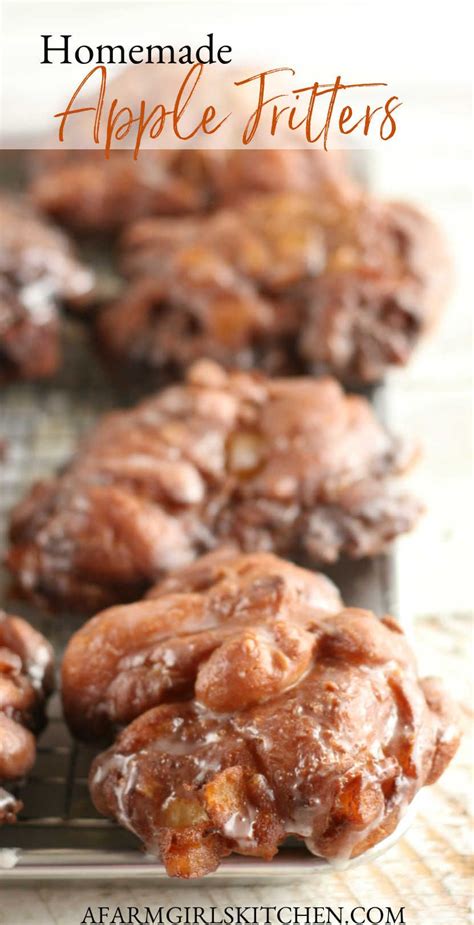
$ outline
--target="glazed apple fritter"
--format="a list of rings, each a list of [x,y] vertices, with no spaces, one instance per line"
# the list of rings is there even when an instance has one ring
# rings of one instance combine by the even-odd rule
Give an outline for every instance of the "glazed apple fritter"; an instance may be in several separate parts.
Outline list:
[[[394,487],[395,476],[407,468],[414,455],[378,422],[370,403],[362,397],[347,395],[333,379],[268,379],[259,373],[228,373],[215,364],[204,361],[192,367],[185,382],[165,389],[129,411],[116,411],[103,417],[61,474],[36,484],[13,512],[8,564],[21,591],[36,601],[56,608],[66,606],[90,613],[108,605],[137,599],[159,578],[205,552],[229,542],[243,551],[272,551],[293,558],[307,557],[315,563],[332,562],[344,554],[355,557],[372,556],[386,547],[393,538],[411,528],[420,514],[420,504]]]
[[[123,268],[131,280],[121,297],[101,313],[97,328],[100,344],[116,365],[169,376],[204,355],[228,367],[259,368],[273,374],[329,372],[346,382],[377,382],[390,366],[406,365],[422,335],[432,326],[446,297],[450,279],[449,263],[441,236],[430,219],[409,204],[382,202],[355,189],[335,184],[321,193],[281,193],[253,198],[211,215],[178,220],[154,218],[132,224],[122,236]]]
[[[160,856],[171,876],[196,877],[213,871],[230,852],[271,859],[288,834],[301,839],[315,855],[341,861],[359,855],[392,832],[420,787],[435,782],[454,754],[459,739],[455,711],[436,679],[418,679],[414,658],[398,623],[391,617],[378,618],[368,611],[343,608],[335,589],[271,556],[249,556],[197,563],[156,590],[154,600],[107,612],[96,618],[71,642],[65,665],[66,707],[74,726],[86,732],[83,709],[97,728],[176,694],[189,697],[184,702],[164,703],[141,714],[120,734],[114,745],[95,760],[90,773],[91,794],[99,811],[114,818],[141,838],[147,850]],[[101,657],[105,678],[98,678]]]

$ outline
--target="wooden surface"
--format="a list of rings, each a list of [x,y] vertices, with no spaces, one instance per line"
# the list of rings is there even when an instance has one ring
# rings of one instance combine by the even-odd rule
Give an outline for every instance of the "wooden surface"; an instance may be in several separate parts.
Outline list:
[[[440,144],[428,162],[409,150],[380,156],[375,164],[377,185],[386,195],[411,197],[426,205],[441,220],[448,233],[455,262],[456,283],[450,305],[433,340],[422,349],[410,369],[391,377],[391,416],[400,430],[411,433],[424,444],[425,457],[411,481],[426,502],[428,514],[413,535],[397,544],[398,603],[403,617],[413,621],[415,642],[423,672],[441,674],[461,704],[466,727],[471,719],[472,697],[471,677],[472,535],[471,371],[472,257],[470,183],[465,150]],[[439,784],[426,790],[414,825],[400,843],[376,863],[344,872],[329,871],[317,878],[267,887],[213,888],[212,881],[197,888],[175,884],[166,889],[133,883],[64,885],[0,886],[0,925],[74,925],[81,921],[87,906],[195,905],[224,907],[230,905],[342,905],[348,911],[355,906],[404,907],[406,925],[463,925],[471,921],[469,910],[472,888],[469,791],[472,742],[467,733],[459,753]],[[467,118],[468,99],[455,97],[458,118]]]

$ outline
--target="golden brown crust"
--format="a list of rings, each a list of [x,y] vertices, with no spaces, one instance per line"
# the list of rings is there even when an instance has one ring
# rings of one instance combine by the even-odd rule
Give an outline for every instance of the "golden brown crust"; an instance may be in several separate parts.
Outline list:
[[[421,335],[432,325],[447,295],[450,272],[443,240],[434,224],[418,210],[403,203],[383,203],[342,184],[328,187],[322,195],[283,193],[256,197],[207,217],[180,219],[146,219],[131,226],[123,236],[123,267],[131,282],[120,299],[101,314],[97,328],[100,341],[111,358],[163,373],[173,372],[204,355],[228,366],[258,367],[274,374],[301,372],[305,368],[331,372],[345,381],[377,381],[389,366],[406,364]]]
[[[113,412],[102,419],[61,476],[36,484],[13,513],[8,563],[23,592],[40,602],[92,612],[114,603],[138,599],[158,578],[224,542],[246,551],[271,551],[291,557],[308,556],[316,563],[336,561],[343,553],[356,557],[377,554],[397,535],[411,528],[421,511],[416,501],[394,489],[394,477],[410,464],[411,454],[379,424],[369,403],[361,397],[346,395],[333,379],[268,379],[259,374],[229,373],[205,360],[191,369],[185,383],[168,388],[129,411]]]
[[[293,684],[305,671],[311,658],[313,638],[304,628],[313,626],[316,617],[341,610],[342,602],[336,588],[325,576],[308,572],[267,553],[240,555],[228,551],[208,554],[155,587],[144,601],[110,609],[96,616],[77,631],[68,644],[62,666],[62,696],[66,718],[73,732],[86,739],[110,734],[116,726],[124,725],[153,706],[191,695],[195,687],[200,700],[215,709],[233,709],[235,704],[234,675],[242,662],[248,681],[247,689],[239,688],[238,699],[242,707]],[[232,664],[232,674],[227,676],[225,663]]]
[[[0,610],[0,784],[21,777],[31,769],[35,759],[35,739],[33,733],[43,725],[45,701],[53,686],[53,655],[51,647],[44,637],[21,618],[7,615]],[[0,824],[13,821],[22,805],[0,786]]]
[[[166,646],[169,662],[179,664],[183,650],[189,655],[197,638],[208,637],[209,647],[197,645],[195,659],[185,659],[190,701],[157,706],[139,716],[121,733],[114,745],[95,760],[90,776],[91,793],[98,810],[136,832],[148,850],[161,855],[170,876],[197,877],[214,870],[230,851],[270,859],[289,833],[303,840],[316,855],[339,860],[356,856],[391,833],[420,787],[437,779],[453,756],[459,740],[456,712],[437,681],[419,681],[413,656],[398,623],[392,618],[379,619],[366,610],[342,609],[331,586],[319,588],[319,576],[296,570],[270,556],[246,556],[187,569],[181,594],[160,589],[152,601],[128,609],[133,621],[122,631],[127,608],[102,614],[75,637],[66,656],[67,711],[77,727],[83,707],[81,691],[88,682],[86,665],[95,644],[104,654],[104,671],[125,682],[138,653],[127,636],[133,626],[139,640],[146,638],[151,604],[164,608],[154,614],[152,639],[146,639],[146,655],[152,651],[161,620]],[[149,661],[142,676],[144,687],[152,675],[167,675],[166,658]],[[170,625],[179,598],[186,615],[174,637]],[[119,651],[131,655],[127,669],[125,657],[107,660],[118,640]],[[103,692],[92,691],[98,709]],[[136,701],[137,712],[151,700]]]

